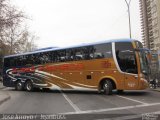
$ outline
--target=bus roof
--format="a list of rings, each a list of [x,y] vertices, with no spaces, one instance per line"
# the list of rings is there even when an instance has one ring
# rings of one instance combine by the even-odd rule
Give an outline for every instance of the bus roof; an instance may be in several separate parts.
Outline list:
[[[34,50],[35,51],[39,51],[52,49],[59,48],[57,47],[45,47],[47,48],[42,48]],[[33,51],[32,50],[32,52],[33,52]]]
[[[47,47],[51,49],[41,49],[30,52],[23,53],[19,54],[10,55],[3,57],[5,58],[14,57],[24,55],[28,55],[37,53],[46,52],[50,51],[61,50],[69,48],[74,48],[86,46],[100,44],[106,43],[119,42],[131,42],[135,40],[132,39],[114,39],[110,40],[105,40],[97,42],[89,43],[82,44],[66,47],[60,47],[62,48],[56,47],[53,48]]]

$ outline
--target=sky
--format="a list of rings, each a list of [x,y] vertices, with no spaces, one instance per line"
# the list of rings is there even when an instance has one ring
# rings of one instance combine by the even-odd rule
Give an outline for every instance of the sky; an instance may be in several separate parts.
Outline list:
[[[53,46],[62,47],[80,44],[100,41],[112,39],[123,38],[129,38],[129,26],[128,19],[127,6],[124,0],[12,0],[10,1],[32,19],[26,21],[29,29],[39,37],[39,39],[35,41],[39,48],[49,47]],[[141,41],[141,30],[140,19],[139,0],[131,0],[130,8],[131,12],[131,19],[132,39],[136,39]]]

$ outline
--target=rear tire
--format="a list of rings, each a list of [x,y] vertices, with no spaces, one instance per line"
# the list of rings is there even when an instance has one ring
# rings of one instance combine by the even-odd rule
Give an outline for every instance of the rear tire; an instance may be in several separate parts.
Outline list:
[[[21,81],[19,80],[18,80],[15,85],[15,90],[21,91],[22,89],[23,91],[23,85]]]
[[[30,91],[29,92],[33,91],[34,87],[33,89],[33,85],[32,81],[28,80],[30,81],[28,81],[25,83],[25,87],[26,91]]]
[[[104,94],[108,95],[112,95],[113,86],[111,82],[112,81],[106,80],[103,84]]]

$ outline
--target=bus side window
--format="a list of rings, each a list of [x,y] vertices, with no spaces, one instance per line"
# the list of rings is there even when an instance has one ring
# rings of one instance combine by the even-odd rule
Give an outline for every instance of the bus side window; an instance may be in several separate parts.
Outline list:
[[[10,67],[11,65],[10,66],[11,60],[12,59],[6,58],[4,60],[4,67]]]
[[[59,50],[59,54],[60,56],[59,55],[60,62],[65,62],[66,60],[66,51],[65,50],[61,50],[60,52]]]
[[[75,55],[75,60],[83,60],[83,49],[79,48],[79,50],[77,47]]]
[[[83,53],[83,57],[86,61],[87,60],[93,59],[94,53],[93,48],[94,50],[93,46],[88,46],[83,48],[83,51],[82,55]]]
[[[72,51],[72,56],[74,61],[82,60],[83,58],[82,52],[83,54],[82,48],[74,48]]]
[[[72,61],[73,59],[73,49],[67,49],[66,52],[66,61]]]
[[[26,65],[29,66],[33,64],[32,54],[28,55],[26,57]]]
[[[11,59],[10,57],[10,67],[14,67],[17,66],[17,59],[18,58],[14,57]]]
[[[34,55],[33,53],[34,65],[37,65],[41,63],[40,58],[40,53],[35,53]]]
[[[100,45],[96,45],[95,47],[94,45],[95,52],[94,53],[94,57],[95,59],[99,59],[102,58],[102,54],[100,49]]]
[[[22,60],[21,56],[16,57],[17,59],[17,66],[22,66]]]
[[[41,64],[49,63],[50,61],[49,53],[47,52],[43,52],[45,53],[40,53],[39,58],[41,62]]]
[[[26,64],[26,56],[24,56],[26,55],[22,56],[22,65],[25,66]]]
[[[52,63],[56,62],[56,58],[55,55],[56,57],[56,52],[55,51],[51,51],[51,61]]]
[[[105,43],[107,44],[103,44],[95,45],[94,48],[94,52],[95,50],[94,54],[94,58],[97,59],[104,58],[108,58],[112,57],[112,48],[111,43]]]
[[[44,52],[44,57],[43,55],[44,59],[45,64],[46,63],[50,63],[50,57],[49,52]]]
[[[55,62],[60,62],[61,61],[61,57],[60,59],[61,55],[61,52],[59,51],[55,51]]]
[[[121,70],[122,71],[124,72],[137,74],[138,72],[137,68],[137,64],[135,52],[134,50],[131,42],[126,43],[125,41],[125,43],[121,42],[117,42],[116,44],[115,42],[116,55],[117,61],[119,66]]]

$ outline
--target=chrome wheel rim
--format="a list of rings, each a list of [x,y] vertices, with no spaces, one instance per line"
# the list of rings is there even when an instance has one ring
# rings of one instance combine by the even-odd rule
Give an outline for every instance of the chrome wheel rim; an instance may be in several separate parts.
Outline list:
[[[107,89],[108,88],[108,84],[105,83],[104,85],[104,89]]]
[[[19,82],[17,84],[17,88],[19,91],[22,87],[22,84],[23,83]]]
[[[29,91],[32,89],[32,85],[29,83],[27,83],[26,89]]]

